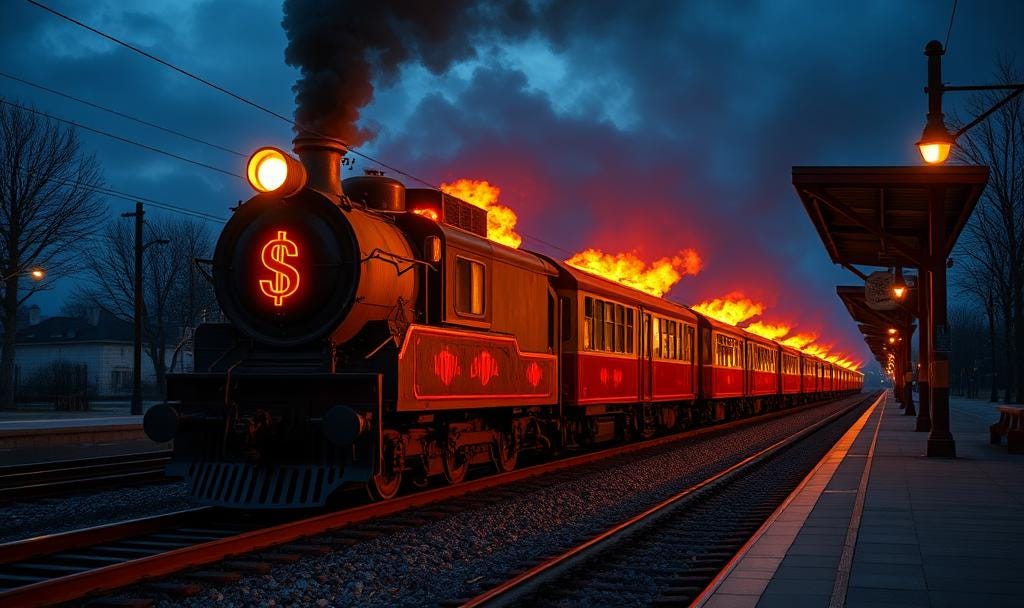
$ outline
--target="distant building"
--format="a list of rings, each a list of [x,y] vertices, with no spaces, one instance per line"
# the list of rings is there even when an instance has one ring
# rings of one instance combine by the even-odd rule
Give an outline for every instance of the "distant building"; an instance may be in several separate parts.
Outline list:
[[[81,317],[54,316],[42,320],[38,306],[31,306],[28,321],[17,333],[15,356],[17,384],[22,386],[57,360],[86,366],[86,376],[90,391],[95,398],[122,398],[130,396],[132,388],[133,330],[132,324],[119,318],[103,308],[93,308]],[[155,371],[148,355],[144,350],[142,360],[142,380],[144,385],[154,385],[156,381]],[[167,365],[171,366],[172,348],[167,354]]]

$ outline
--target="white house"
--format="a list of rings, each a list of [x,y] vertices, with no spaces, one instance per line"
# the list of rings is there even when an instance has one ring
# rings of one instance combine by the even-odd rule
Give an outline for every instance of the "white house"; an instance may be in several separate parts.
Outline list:
[[[132,387],[133,331],[131,324],[100,308],[93,309],[85,317],[71,317],[59,316],[41,319],[38,307],[32,306],[29,311],[29,324],[18,331],[15,354],[17,385],[24,386],[37,373],[59,360],[86,366],[86,378],[92,393],[100,398],[122,398],[130,396]],[[155,372],[151,360],[144,350],[142,360],[142,379],[144,385],[155,385]],[[174,351],[168,351],[167,362],[169,366]]]

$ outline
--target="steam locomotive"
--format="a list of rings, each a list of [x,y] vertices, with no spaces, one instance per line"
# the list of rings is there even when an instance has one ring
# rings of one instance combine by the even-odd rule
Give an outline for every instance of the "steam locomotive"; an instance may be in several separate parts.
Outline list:
[[[525,450],[551,451],[642,437],[687,426],[752,415],[801,402],[861,390],[861,375],[703,316],[683,306],[595,276],[538,253],[506,247],[486,239],[487,212],[434,189],[412,189],[378,172],[340,180],[344,143],[328,138],[301,134],[293,144],[299,159],[271,147],[252,155],[246,172],[257,194],[234,210],[215,247],[211,277],[227,323],[203,324],[194,332],[194,372],[169,375],[167,401],[146,411],[144,430],[155,442],[175,442],[169,473],[184,476],[194,497],[202,503],[250,508],[322,506],[343,485],[364,484],[375,499],[391,499],[405,482],[420,485],[438,478],[458,484],[474,464],[510,471]]]

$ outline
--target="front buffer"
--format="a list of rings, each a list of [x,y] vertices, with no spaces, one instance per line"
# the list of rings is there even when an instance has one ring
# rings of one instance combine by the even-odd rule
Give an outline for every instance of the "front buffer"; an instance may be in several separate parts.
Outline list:
[[[174,454],[167,474],[184,477],[194,499],[204,504],[244,508],[289,508],[322,506],[343,484],[369,482],[378,463],[381,434],[381,374],[364,373],[312,373],[244,369],[219,373],[193,373],[168,376],[168,401],[147,411],[144,421],[145,432],[155,441],[174,441]]]

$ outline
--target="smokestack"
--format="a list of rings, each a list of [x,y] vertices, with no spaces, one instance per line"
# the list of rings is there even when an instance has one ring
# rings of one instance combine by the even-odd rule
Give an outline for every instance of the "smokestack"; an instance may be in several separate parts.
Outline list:
[[[293,141],[293,149],[298,155],[307,173],[307,186],[311,188],[330,195],[339,196],[343,194],[340,176],[342,158],[348,151],[347,146],[340,140],[324,136],[316,135],[305,132],[296,137]]]

